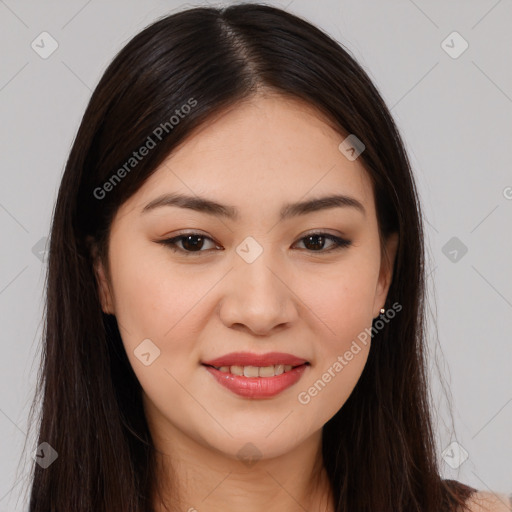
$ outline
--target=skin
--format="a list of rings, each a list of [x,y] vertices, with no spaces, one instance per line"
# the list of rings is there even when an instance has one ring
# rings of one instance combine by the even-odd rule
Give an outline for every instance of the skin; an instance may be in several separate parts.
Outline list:
[[[320,453],[322,427],[345,403],[362,373],[371,344],[361,345],[361,350],[307,405],[298,402],[297,394],[308,390],[379,314],[389,288],[398,239],[395,235],[386,241],[387,259],[382,254],[371,182],[359,158],[351,162],[337,148],[345,136],[337,132],[322,115],[306,103],[269,94],[261,94],[226,111],[191,134],[117,212],[110,232],[108,269],[97,261],[96,269],[104,312],[116,315],[127,355],[143,390],[144,407],[161,462],[160,476],[163,486],[175,475],[181,500],[176,510],[266,512],[335,510]],[[236,351],[293,353],[311,363],[299,382],[271,399],[242,398],[219,385],[200,362]],[[232,220],[174,206],[166,206],[141,214],[141,208],[161,194],[173,192],[204,197],[238,208],[240,219]],[[366,215],[351,207],[335,207],[279,221],[278,213],[283,204],[329,195],[334,191],[354,197],[364,205]],[[187,256],[157,242],[181,234],[184,229],[210,237],[199,251]],[[147,337],[160,349],[160,355],[147,367],[133,354],[136,347]],[[247,263],[235,250],[248,235],[254,238],[264,251],[253,263]],[[330,240],[309,242],[303,238],[314,229],[353,241],[349,247],[328,251],[335,244]],[[250,441],[261,457],[250,467],[236,453]],[[155,498],[155,511],[165,510]],[[184,240],[176,242],[179,248],[189,247]]]
[[[510,512],[512,509],[512,503],[507,494],[482,491],[478,491],[469,498],[467,504],[470,512]]]

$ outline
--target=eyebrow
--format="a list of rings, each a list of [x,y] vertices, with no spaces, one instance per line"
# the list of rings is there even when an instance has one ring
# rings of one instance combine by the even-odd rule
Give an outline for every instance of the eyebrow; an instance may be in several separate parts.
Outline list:
[[[224,205],[212,200],[196,196],[190,196],[176,193],[174,194],[165,194],[156,198],[149,203],[142,209],[141,214],[144,214],[157,208],[167,206],[172,206],[189,209],[203,213],[226,218],[232,220],[237,220],[239,217],[239,212],[235,207],[228,205]],[[318,211],[340,207],[348,207],[356,209],[366,216],[366,211],[362,203],[358,200],[350,196],[337,194],[313,199],[305,201],[285,204],[281,209],[279,216],[281,221],[293,217],[307,214]]]

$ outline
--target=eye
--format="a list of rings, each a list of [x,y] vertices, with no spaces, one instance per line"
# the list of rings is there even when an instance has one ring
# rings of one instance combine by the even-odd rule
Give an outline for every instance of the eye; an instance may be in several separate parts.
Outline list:
[[[308,234],[300,239],[301,243],[303,240],[305,245],[309,250],[312,246],[311,252],[321,252],[325,253],[341,249],[350,246],[352,242],[348,240],[326,233],[320,232],[314,232]],[[322,250],[324,246],[326,240],[330,240],[333,244],[326,250]]]
[[[163,240],[158,242],[168,247],[175,252],[183,252],[186,256],[194,253],[207,252],[203,250],[205,241],[211,241],[214,247],[219,248],[211,238],[199,233],[182,234],[172,238]],[[330,234],[322,232],[315,232],[308,234],[300,239],[300,242],[304,241],[306,248],[311,252],[321,252],[325,253],[344,248],[350,246],[352,242]],[[326,240],[331,240],[331,246],[327,250],[323,250]],[[179,247],[180,242],[183,247]]]
[[[179,251],[187,255],[196,252],[206,252],[201,250],[206,240],[213,242],[211,238],[204,235],[200,233],[189,233],[187,234],[183,234],[169,239],[163,240],[159,242],[167,246],[174,251]],[[179,247],[177,243],[182,243],[182,247]]]

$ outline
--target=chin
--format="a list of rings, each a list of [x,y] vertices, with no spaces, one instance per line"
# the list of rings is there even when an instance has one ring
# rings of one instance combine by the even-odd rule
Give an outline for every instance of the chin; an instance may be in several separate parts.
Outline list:
[[[234,438],[225,438],[217,443],[210,445],[226,456],[233,459],[238,460],[248,467],[252,467],[257,460],[270,459],[282,456],[295,449],[298,445],[296,433],[292,435],[284,431],[279,433],[273,431],[269,436],[269,431],[243,429],[243,434],[236,435],[236,432],[230,431]]]

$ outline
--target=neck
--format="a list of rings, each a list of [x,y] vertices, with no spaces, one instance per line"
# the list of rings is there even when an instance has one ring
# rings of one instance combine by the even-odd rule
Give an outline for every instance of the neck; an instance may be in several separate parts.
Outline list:
[[[157,473],[162,495],[154,498],[154,512],[227,512],[243,510],[247,512],[295,512],[299,509],[321,512],[334,512],[331,487],[322,461],[321,450],[321,430],[297,445],[294,450],[272,458],[255,458],[251,461],[234,458],[193,440],[177,429],[171,429],[165,440],[154,437],[157,456]]]

